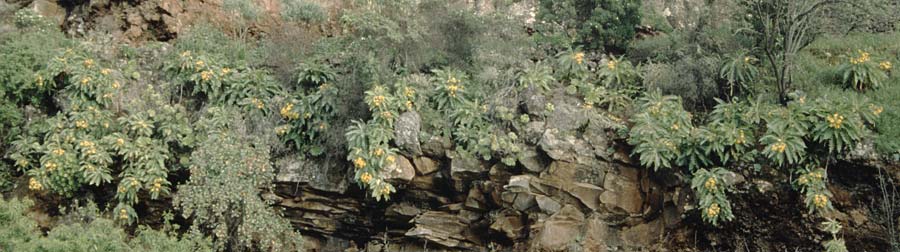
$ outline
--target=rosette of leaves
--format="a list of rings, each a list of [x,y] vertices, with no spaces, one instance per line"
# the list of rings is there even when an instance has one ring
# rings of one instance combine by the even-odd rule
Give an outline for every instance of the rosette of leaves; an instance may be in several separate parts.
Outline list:
[[[827,241],[823,245],[826,252],[848,252],[845,242],[843,238],[839,238],[838,235],[842,229],[842,225],[836,220],[830,218],[821,223],[821,229],[826,232],[830,234],[832,239]]]
[[[754,125],[745,120],[747,105],[737,102],[725,102],[719,99],[715,99],[718,103],[710,114],[710,123],[706,126],[710,134],[706,135],[701,144],[705,147],[705,151],[707,155],[715,153],[721,163],[725,164],[731,161],[738,161],[742,159],[751,157],[745,155],[747,152],[752,150],[756,141],[754,137]]]
[[[611,56],[607,63],[598,67],[598,74],[604,86],[611,88],[635,88],[641,81],[641,75],[640,70],[629,61],[622,56],[618,57]]]
[[[526,68],[520,71],[518,75],[518,90],[535,90],[541,92],[549,91],[556,81],[553,75],[553,71],[549,65],[541,61],[531,64]]]
[[[749,90],[749,84],[756,80],[760,70],[753,64],[758,60],[751,55],[747,51],[743,51],[726,60],[719,72],[719,77],[726,80],[729,88],[729,97],[734,97],[736,90],[737,92]]]
[[[332,85],[327,83],[319,86],[314,90],[306,91],[310,93],[299,92],[294,98],[290,100],[282,106],[279,113],[286,124],[276,129],[277,133],[287,142],[293,142],[297,150],[315,156],[321,155],[325,150],[324,143],[325,141],[324,136],[331,128],[331,123],[335,117],[336,100],[338,95],[338,89]]]
[[[326,83],[333,82],[336,78],[337,73],[328,65],[318,61],[302,62],[296,69],[297,74],[296,77],[296,83],[299,85],[309,87],[315,87]]]
[[[618,89],[610,89],[603,86],[593,86],[584,93],[584,106],[587,108],[591,108],[595,106],[608,109],[610,111],[614,111],[623,112],[630,108],[633,103],[632,97],[622,90]]]
[[[832,210],[833,206],[831,201],[832,195],[830,191],[827,187],[827,170],[817,167],[813,164],[808,164],[804,168],[796,170],[795,172],[798,176],[794,183],[804,195],[805,203],[810,214],[827,212]]]
[[[354,179],[359,182],[361,186],[368,188],[372,195],[377,200],[389,200],[390,194],[397,191],[392,185],[384,180],[385,168],[389,165],[395,162],[397,149],[389,148],[389,142],[393,137],[393,128],[388,128],[371,120],[367,123],[354,120],[352,125],[348,127],[346,135],[349,153],[347,158],[355,168]]]
[[[690,114],[683,109],[680,98],[676,96],[664,96],[657,90],[647,94],[639,99],[641,113],[635,115],[630,119],[634,124],[629,133],[628,143],[635,146],[634,153],[639,156],[641,165],[656,170],[663,168],[672,168],[676,160],[683,154],[679,148],[690,134],[693,127]]]
[[[566,81],[572,84],[582,81],[588,78],[590,74],[588,67],[585,60],[585,53],[576,49],[559,52],[556,56],[557,60],[556,73],[556,79],[562,81]]]
[[[709,170],[702,168],[697,170],[693,173],[693,177],[691,181],[691,187],[695,192],[699,200],[699,206],[702,212],[702,218],[707,222],[713,225],[718,225],[719,222],[732,220],[734,218],[730,201],[727,198],[726,191],[731,189],[726,187],[724,178],[728,171],[720,167]]]
[[[863,91],[880,87],[882,83],[888,78],[887,74],[878,64],[871,60],[870,53],[860,50],[859,50],[857,55],[850,55],[848,61],[840,65],[837,70],[838,74],[842,77],[843,82],[847,88],[852,88],[858,91]]]
[[[432,85],[434,85],[434,89],[431,94],[431,101],[436,109],[440,111],[456,107],[463,103],[467,98],[466,85],[468,82],[468,76],[464,73],[457,70],[444,68],[446,69],[441,69],[433,70],[433,76],[431,80]]]
[[[868,133],[863,116],[869,112],[868,108],[858,112],[855,108],[862,107],[857,99],[839,98],[826,99],[821,98],[816,100],[817,105],[813,112],[815,119],[811,132],[814,140],[827,146],[830,153],[837,153],[848,150],[853,147]]]
[[[810,109],[802,97],[796,101],[789,103],[787,107],[778,107],[768,113],[765,118],[767,128],[765,133],[760,138],[760,143],[765,146],[762,152],[765,156],[778,165],[793,164],[801,163],[806,157],[806,144],[804,140],[810,127],[809,114]]]

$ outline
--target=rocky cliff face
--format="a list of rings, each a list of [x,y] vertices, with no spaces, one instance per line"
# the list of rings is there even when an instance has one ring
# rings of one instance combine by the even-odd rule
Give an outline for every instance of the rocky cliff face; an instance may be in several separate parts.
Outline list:
[[[554,102],[558,113],[546,121],[531,122],[526,132],[519,132],[531,142],[515,167],[459,156],[446,139],[423,140],[421,146],[399,146],[403,149],[422,149],[408,152],[397,164],[394,182],[400,190],[388,202],[376,202],[366,197],[350,180],[351,166],[341,160],[300,160],[288,155],[277,162],[280,168],[275,195],[287,216],[308,238],[310,251],[482,251],[492,249],[499,251],[630,251],[651,249],[662,241],[666,228],[678,225],[689,206],[690,198],[679,180],[656,178],[645,170],[634,166],[623,146],[619,145],[616,131],[621,125],[605,116],[589,112],[576,105],[577,100],[557,93],[555,97],[531,97]],[[397,125],[398,136],[418,136],[417,115],[410,120],[400,120]]]

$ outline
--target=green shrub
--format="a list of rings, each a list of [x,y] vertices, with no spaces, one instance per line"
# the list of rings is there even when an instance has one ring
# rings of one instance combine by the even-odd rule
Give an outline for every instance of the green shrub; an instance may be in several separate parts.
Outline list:
[[[566,48],[574,44],[591,50],[602,49],[623,51],[635,35],[634,26],[641,24],[641,1],[627,0],[622,1],[612,0],[566,0],[562,1],[542,0],[538,2],[537,24],[542,24],[536,27],[540,33],[539,40],[549,41],[561,48]],[[562,44],[568,41],[572,44]],[[566,37],[571,38],[570,42]]]
[[[328,19],[328,15],[322,7],[315,3],[310,2],[306,0],[281,0],[282,8],[281,17],[287,20],[297,22],[305,22],[314,23],[323,22]]]
[[[13,199],[8,201],[0,198],[0,225],[5,226],[0,232],[0,248],[4,251],[35,251],[58,252],[131,251],[211,251],[209,241],[195,236],[187,236],[180,238],[169,230],[160,231],[141,226],[135,236],[130,239],[123,229],[116,225],[113,221],[100,217],[95,206],[91,209],[87,209],[85,217],[75,222],[56,226],[44,236],[34,220],[29,217],[27,211],[34,204],[28,199],[23,200]]]
[[[859,53],[859,57],[850,57],[849,62],[841,65],[837,70],[843,81],[846,87],[855,89],[861,91],[872,89],[880,87],[887,77],[886,71],[891,69],[892,65],[890,61],[884,61],[877,63],[871,60],[870,53],[860,50]]]
[[[729,172],[723,168],[720,167],[709,170],[705,169],[699,169],[693,173],[693,177],[691,181],[691,187],[699,197],[699,206],[702,212],[702,218],[706,221],[717,226],[720,221],[731,221],[734,217],[732,211],[731,202],[727,199],[726,192],[732,188],[727,188],[724,178]]]
[[[183,216],[192,220],[191,230],[210,236],[218,250],[236,250],[255,249],[269,251],[294,251],[300,249],[300,236],[293,229],[289,222],[281,217],[279,213],[270,207],[270,202],[261,197],[262,190],[271,190],[274,169],[271,165],[270,160],[268,143],[260,138],[241,131],[245,124],[244,116],[232,109],[211,107],[197,125],[202,131],[207,133],[192,154],[190,160],[190,179],[184,184],[178,186],[178,192],[173,203],[181,208]]]

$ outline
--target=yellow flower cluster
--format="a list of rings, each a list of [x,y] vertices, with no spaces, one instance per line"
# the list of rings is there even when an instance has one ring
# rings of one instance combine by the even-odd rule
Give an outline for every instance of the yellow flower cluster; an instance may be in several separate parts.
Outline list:
[[[299,118],[299,113],[293,111],[294,104],[292,103],[288,103],[280,109],[280,114],[283,118],[291,120],[294,120]]]
[[[582,52],[578,52],[573,55],[573,59],[577,62],[576,63],[580,65],[583,64],[585,54]]]
[[[65,150],[60,148],[59,148],[52,150],[52,153],[57,156],[60,156],[65,154]]]
[[[87,59],[83,61],[83,65],[88,68],[91,68],[93,66],[94,62],[92,59]]]
[[[37,74],[36,81],[35,79],[36,84],[38,87],[42,87],[43,85],[44,80],[42,76],[38,75]]]
[[[284,125],[276,128],[276,134],[280,136],[283,135],[285,135],[288,131],[289,126],[288,125]]]
[[[152,192],[158,192],[161,190],[162,186],[163,179],[159,178],[156,178],[154,181],[152,186],[150,190]]]
[[[405,105],[407,109],[408,110],[412,110],[413,106],[413,105],[412,101],[406,101]]]
[[[38,191],[43,189],[43,185],[36,179],[34,178],[30,178],[29,180],[29,184],[28,188],[32,190]]]
[[[384,103],[386,98],[384,96],[380,95],[377,95],[372,98],[372,102],[375,107],[381,107]]]
[[[873,114],[876,116],[881,115],[879,114],[883,112],[883,108],[882,106],[878,106],[871,104],[870,103],[869,107]]]
[[[83,120],[77,120],[75,123],[75,124],[77,128],[81,128],[83,129],[88,127],[88,125],[87,121]]]
[[[786,146],[788,146],[784,142],[783,140],[779,139],[778,142],[771,145],[771,150],[775,152],[781,153],[785,152]]]
[[[109,75],[111,73],[111,69],[107,68],[101,69],[101,74],[105,75]]]
[[[85,77],[81,79],[80,83],[83,85],[87,85],[91,80],[91,78],[89,77]]]
[[[29,165],[29,161],[28,160],[23,158],[24,159],[19,159],[16,161],[16,165],[19,167],[23,168]]]
[[[739,130],[739,134],[736,140],[735,139],[735,144],[737,145],[741,145],[745,143],[746,143],[746,138],[745,134],[743,130]]]
[[[191,55],[191,51],[184,51],[179,55],[182,57],[190,57]]]
[[[251,102],[254,104],[257,109],[263,109],[264,107],[264,103],[260,100],[256,98],[252,98]]]
[[[85,168],[83,169],[89,172],[93,172],[96,171],[96,167],[92,165],[86,165],[82,168]]]
[[[813,201],[814,205],[818,208],[825,208],[827,205],[829,200],[828,197],[823,194],[816,194],[813,199]]]
[[[412,88],[408,87],[404,87],[404,95],[409,98],[412,98],[415,94],[415,90]]]
[[[384,150],[382,148],[378,148],[376,149],[375,149],[373,153],[374,155],[379,157],[383,155],[384,154]]]
[[[677,123],[673,123],[672,127],[670,128],[673,130],[677,130],[679,129],[679,125]]]
[[[745,56],[744,60],[745,64],[749,64],[751,62],[752,58],[749,56]]]
[[[118,81],[114,81],[112,84],[112,88],[117,89],[120,87],[120,83]]]
[[[716,187],[717,183],[715,179],[711,177],[705,181],[704,186],[707,190],[712,191],[716,190]]]
[[[457,92],[462,89],[460,85],[459,86],[460,81],[456,78],[451,76],[447,81],[448,85],[447,88],[446,86],[448,92],[451,97],[456,97]]]
[[[834,114],[826,116],[826,120],[829,122],[829,126],[832,128],[836,129],[840,129],[844,120],[843,116],[837,113],[834,113]]]
[[[96,153],[96,150],[95,145],[93,142],[84,140],[86,141],[79,142],[82,147],[88,149],[83,152],[87,155],[92,155]]]
[[[390,156],[386,157],[386,162],[389,164],[393,164],[395,161],[396,160],[394,155],[388,155]]]
[[[366,161],[360,157],[357,157],[353,162],[354,166],[358,169],[362,169],[362,168],[366,167]]]
[[[707,216],[711,217],[709,218],[714,218],[718,216],[721,210],[718,204],[714,203],[712,203],[706,210]]]
[[[198,60],[195,62],[195,66],[198,68],[200,68],[204,66],[205,64],[205,62],[201,60]]]
[[[381,113],[381,116],[387,119],[391,119],[393,118],[393,114],[389,111],[385,111]]]
[[[615,70],[617,67],[618,62],[615,60],[609,60],[607,63],[607,68],[610,70]]]
[[[884,61],[879,64],[879,65],[881,69],[887,71],[892,69],[892,63],[889,61]]]
[[[52,161],[48,161],[45,165],[45,166],[48,171],[52,171],[56,169],[58,166],[57,164]]]
[[[380,189],[381,194],[386,195],[390,193],[390,187],[389,187],[386,185],[384,186]]]
[[[360,181],[364,183],[368,183],[372,179],[372,175],[367,172],[365,172],[360,175]]]
[[[119,212],[119,218],[123,220],[125,220],[129,219],[128,211],[125,209],[121,209]]]
[[[860,50],[858,51],[860,55],[858,58],[851,58],[850,61],[853,64],[859,64],[867,62],[870,60],[870,54],[867,52]]]
[[[221,70],[221,74],[224,75],[226,75],[232,72],[232,70],[230,68],[224,67]]]
[[[125,140],[122,138],[117,138],[116,141],[116,145],[121,146],[123,146],[125,144]]]
[[[214,73],[210,70],[200,72],[201,78],[204,81],[208,81],[212,78],[213,74]],[[197,62],[201,62],[203,61],[199,61]]]

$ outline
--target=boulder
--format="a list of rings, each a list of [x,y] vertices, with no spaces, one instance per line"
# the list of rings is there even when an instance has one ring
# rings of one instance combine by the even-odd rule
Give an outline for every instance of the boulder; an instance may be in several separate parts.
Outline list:
[[[491,230],[502,234],[507,238],[511,240],[516,240],[524,237],[525,224],[522,216],[518,212],[506,210],[500,213],[494,220],[490,227]]]
[[[427,141],[423,142],[421,146],[422,152],[426,155],[433,157],[447,157],[446,152],[454,146],[450,138],[435,136],[431,136]]]
[[[587,143],[587,142],[570,134],[561,135],[560,130],[551,128],[545,131],[540,141],[540,146],[552,159],[562,161],[573,163],[577,163],[585,165],[594,165],[597,161],[593,151]]]
[[[621,240],[624,246],[627,251],[633,251],[644,250],[657,244],[661,237],[664,227],[662,219],[656,219],[651,221],[635,225],[635,226],[623,228],[620,235]]]
[[[600,195],[599,200],[610,210],[620,209],[629,214],[640,214],[644,199],[641,192],[640,185],[639,173],[636,168],[624,167],[620,167],[617,173],[612,173],[607,174],[603,188],[606,190]]]
[[[541,121],[530,121],[526,126],[522,135],[524,141],[530,144],[537,144],[541,138],[545,129],[545,122]]]
[[[430,158],[422,156],[418,156],[413,159],[413,163],[415,164],[416,173],[419,175],[426,175],[431,174],[439,170],[439,163],[436,161]]]
[[[549,197],[542,195],[537,195],[535,198],[537,204],[539,208],[542,211],[549,214],[554,214],[560,210],[561,209],[561,205],[555,200]]]
[[[582,226],[585,220],[585,216],[575,207],[571,205],[565,205],[560,211],[553,215],[544,222],[539,233],[535,239],[536,247],[542,251],[568,251],[569,245],[575,243],[577,238],[581,235]]]
[[[419,215],[412,220],[414,227],[405,233],[405,236],[423,239],[448,247],[454,248],[475,249],[478,242],[473,240],[467,225],[461,217],[442,211],[429,211]]]
[[[411,111],[401,114],[395,123],[394,128],[394,141],[401,151],[410,156],[417,156],[423,154],[419,139],[419,134],[421,126],[421,119],[418,113],[414,111]]]
[[[277,172],[275,178],[275,183],[282,183],[308,185],[314,189],[328,192],[339,193],[343,193],[347,191],[348,183],[346,168],[342,167],[341,163],[333,159],[311,159],[307,160],[301,159],[301,155],[295,154],[289,154],[280,158],[275,161]]]
[[[543,171],[547,168],[547,160],[537,151],[536,147],[527,147],[522,150],[518,155],[518,160],[521,165],[527,170],[535,173],[539,173]]]
[[[395,162],[386,166],[385,169],[387,173],[385,179],[393,183],[409,183],[415,177],[416,171],[411,162],[406,158],[400,155],[396,155]]]
[[[589,122],[588,113],[585,109],[578,105],[580,101],[574,97],[560,93],[557,93],[549,102],[553,103],[554,108],[553,112],[549,113],[546,119],[548,129],[557,129],[563,132],[567,132],[574,131],[583,127]]]

